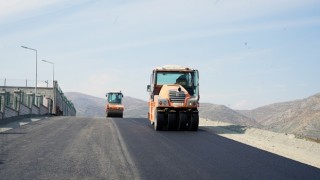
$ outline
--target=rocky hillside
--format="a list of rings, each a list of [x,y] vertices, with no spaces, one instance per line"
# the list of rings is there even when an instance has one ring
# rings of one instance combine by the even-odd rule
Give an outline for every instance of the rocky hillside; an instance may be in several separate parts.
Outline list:
[[[308,137],[314,139],[320,139],[320,93],[304,99],[287,102],[273,104],[257,108],[257,109],[246,111],[237,111],[246,116],[254,119],[266,129],[278,132],[292,133],[304,137]]]
[[[261,127],[261,125],[254,120],[242,114],[223,105],[217,105],[209,103],[202,103],[201,102],[199,110],[201,119],[202,118],[209,119],[215,121],[225,122],[235,124],[248,126],[255,127]]]

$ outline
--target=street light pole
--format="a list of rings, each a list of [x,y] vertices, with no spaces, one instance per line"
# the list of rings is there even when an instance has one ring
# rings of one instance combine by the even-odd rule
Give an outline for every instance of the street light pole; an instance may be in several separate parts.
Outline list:
[[[20,46],[23,48],[35,51],[36,53],[36,76],[35,89],[35,99],[36,101],[37,89],[37,50],[35,49],[24,46]]]
[[[53,62],[45,60],[42,60],[42,61],[53,65],[53,72],[52,81],[53,85],[52,86],[54,85],[54,64]]]
[[[56,100],[55,102],[56,96],[56,91],[54,81],[54,63],[50,61],[44,60],[42,60],[42,61],[53,65],[53,69],[52,84],[53,82],[52,87],[53,93],[51,109],[51,114],[56,114],[56,107],[55,109],[56,105]]]

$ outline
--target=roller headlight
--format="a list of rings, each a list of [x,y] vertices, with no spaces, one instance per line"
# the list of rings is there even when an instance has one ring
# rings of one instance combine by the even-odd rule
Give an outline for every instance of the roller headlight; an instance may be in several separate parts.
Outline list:
[[[168,106],[168,100],[166,99],[158,99],[158,104],[161,106]]]
[[[198,106],[198,100],[196,99],[189,99],[187,103],[187,106]]]

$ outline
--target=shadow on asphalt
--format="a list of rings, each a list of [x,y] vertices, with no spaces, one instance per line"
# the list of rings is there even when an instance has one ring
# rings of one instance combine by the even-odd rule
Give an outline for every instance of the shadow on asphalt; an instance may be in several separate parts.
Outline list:
[[[246,126],[236,125],[228,125],[226,126],[199,126],[198,130],[196,131],[189,131],[190,132],[212,132],[216,134],[244,134],[247,129],[247,127]],[[162,129],[159,131],[170,132],[175,132],[179,130],[170,130]],[[153,125],[149,125],[151,124],[147,125],[152,129],[154,128]],[[188,131],[189,130],[185,130],[187,133]]]
[[[4,135],[13,134],[27,134],[23,132],[0,132],[0,135]]]
[[[203,126],[199,125],[199,127],[197,131],[190,131],[186,130],[185,132],[210,132],[216,134],[244,134],[248,128],[247,126],[237,125],[213,126]],[[145,119],[144,125],[145,123],[149,128],[153,129],[154,128],[153,125],[152,126],[147,118],[129,118],[131,119],[139,121],[141,121],[141,119]],[[164,128],[159,131],[164,132],[177,132],[177,130],[167,130]],[[122,118],[125,119],[127,118]],[[128,117],[127,119],[129,119]]]
[[[25,124],[26,125],[31,123],[35,124],[40,122],[37,122],[41,119],[44,119],[41,117],[29,117],[31,118],[26,118],[16,119],[10,122],[6,123],[0,123],[0,133],[3,133],[7,131],[12,129],[23,128]],[[19,132],[13,133],[15,132],[7,132],[10,134],[20,134]]]
[[[201,126],[198,128],[203,128],[213,132],[216,134],[244,134],[247,129],[247,127],[246,126],[236,125],[228,125],[226,126]]]

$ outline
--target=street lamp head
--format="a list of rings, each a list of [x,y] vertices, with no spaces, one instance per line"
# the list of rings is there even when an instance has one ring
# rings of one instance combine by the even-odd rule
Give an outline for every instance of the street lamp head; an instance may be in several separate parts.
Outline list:
[[[25,46],[20,46],[23,48],[35,51],[37,52],[37,49],[30,48]]]
[[[53,62],[45,60],[42,60],[42,61],[47,63],[54,64]]]
[[[36,102],[37,88],[37,81],[38,83],[37,76],[37,49],[30,48],[25,46],[20,46],[23,48],[35,51],[36,57],[36,69],[35,67],[36,71],[36,75],[35,88],[35,100]]]
[[[53,68],[53,73],[52,82],[54,88],[54,63],[50,61],[44,60],[41,61],[51,64],[52,64]]]

